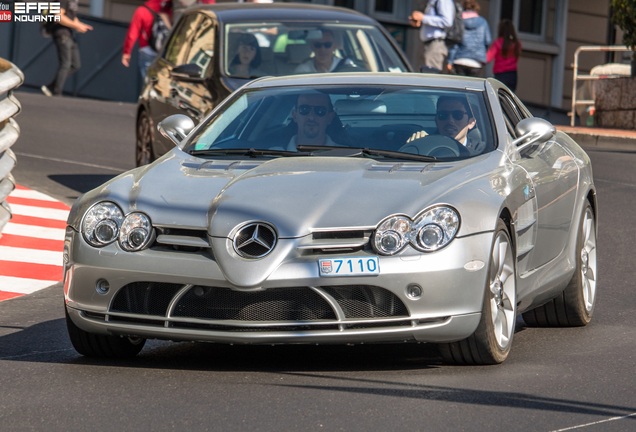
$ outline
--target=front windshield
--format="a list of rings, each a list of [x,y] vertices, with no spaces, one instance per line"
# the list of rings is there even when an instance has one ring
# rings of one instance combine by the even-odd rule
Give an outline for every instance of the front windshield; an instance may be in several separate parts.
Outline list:
[[[394,159],[408,154],[425,156],[437,160],[458,160],[491,151],[496,147],[490,116],[482,92],[409,86],[383,86],[366,85],[354,87],[333,86],[310,89],[303,87],[291,87],[248,90],[238,93],[214,116],[209,118],[190,141],[186,151],[202,157],[215,157],[242,154],[249,157],[261,156],[268,151],[274,156],[280,156],[284,152],[290,154],[340,156],[344,155]]]
[[[324,25],[308,22],[299,23],[289,22],[278,22],[274,23],[242,24],[229,24],[225,27],[224,48],[224,71],[229,76],[237,78],[253,78],[267,75],[271,76],[323,72],[362,71],[377,72],[407,72],[408,68],[401,59],[383,32],[372,26],[337,24]]]

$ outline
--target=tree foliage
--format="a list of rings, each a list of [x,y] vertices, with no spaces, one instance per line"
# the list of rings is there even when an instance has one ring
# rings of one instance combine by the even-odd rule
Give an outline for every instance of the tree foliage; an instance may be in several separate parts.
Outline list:
[[[613,8],[612,20],[623,32],[623,43],[633,51],[636,50],[636,0],[611,0],[612,10]]]

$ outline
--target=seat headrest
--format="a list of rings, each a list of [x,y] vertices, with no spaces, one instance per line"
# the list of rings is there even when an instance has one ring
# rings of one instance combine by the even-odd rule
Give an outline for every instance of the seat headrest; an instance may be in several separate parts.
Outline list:
[[[306,60],[311,54],[311,47],[306,44],[288,44],[285,49],[286,54],[288,63],[299,64]]]

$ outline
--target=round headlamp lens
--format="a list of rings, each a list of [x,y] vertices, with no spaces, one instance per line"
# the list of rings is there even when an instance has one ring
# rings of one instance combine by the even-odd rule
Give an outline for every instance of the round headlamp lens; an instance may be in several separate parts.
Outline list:
[[[127,251],[137,251],[142,249],[148,245],[151,239],[152,229],[150,219],[145,215],[141,213],[132,213],[127,215],[122,225],[119,236],[120,247]]]
[[[109,244],[116,240],[119,233],[119,228],[123,220],[123,214],[119,207],[113,203],[109,202],[102,202],[95,205],[88,210],[84,216],[82,223],[81,230],[84,238],[91,246],[100,247]]]
[[[440,227],[436,225],[427,225],[420,230],[418,236],[418,240],[421,245],[428,249],[434,249],[440,246],[444,239],[444,235]]]
[[[458,214],[453,208],[445,206],[438,206],[430,209],[421,214],[416,221],[415,226],[419,228],[416,236],[416,240],[413,245],[418,249],[424,251],[432,251],[437,250],[445,246],[453,240],[459,228],[460,219]]]
[[[409,241],[409,234],[411,227],[411,221],[407,217],[401,216],[392,216],[380,223],[374,234],[373,244],[376,251],[381,254],[388,255],[392,255],[402,250]]]

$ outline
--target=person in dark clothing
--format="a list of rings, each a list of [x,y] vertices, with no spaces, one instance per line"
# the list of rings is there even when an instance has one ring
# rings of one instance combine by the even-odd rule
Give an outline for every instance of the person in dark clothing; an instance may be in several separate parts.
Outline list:
[[[58,68],[55,76],[52,82],[48,85],[44,85],[40,88],[44,94],[48,96],[58,96],[62,94],[65,82],[68,77],[80,69],[81,65],[79,48],[74,36],[74,31],[81,33],[85,33],[93,29],[93,27],[78,20],[77,13],[79,0],[60,0],[60,22],[52,22],[47,25],[47,30],[52,36],[57,51],[58,61]]]

